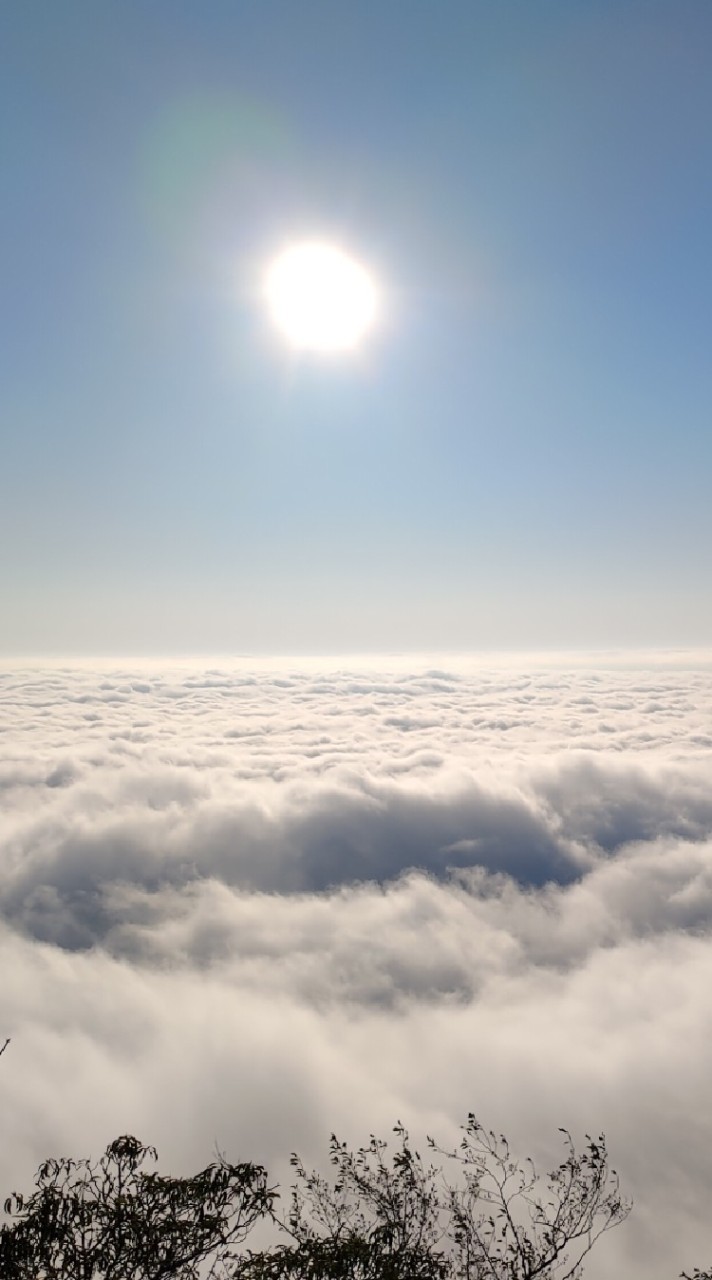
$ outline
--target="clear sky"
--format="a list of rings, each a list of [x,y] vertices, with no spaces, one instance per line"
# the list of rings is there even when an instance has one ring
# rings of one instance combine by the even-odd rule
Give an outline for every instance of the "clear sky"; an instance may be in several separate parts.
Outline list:
[[[7,653],[281,652],[711,644],[712,312],[712,4],[707,0],[298,0],[65,0],[6,4],[0,20],[0,337],[2,649]],[[357,352],[294,356],[270,325],[259,289],[267,264],[284,245],[314,236],[338,243],[371,268],[384,294],[383,318]]]

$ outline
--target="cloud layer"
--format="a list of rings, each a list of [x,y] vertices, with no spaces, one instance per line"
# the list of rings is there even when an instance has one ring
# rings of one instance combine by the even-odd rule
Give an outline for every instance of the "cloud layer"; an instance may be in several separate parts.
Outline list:
[[[712,1178],[712,1116],[707,1098],[712,1056],[712,792],[712,668],[703,659],[660,655],[640,659],[410,664],[247,663],[214,667],[9,669],[0,681],[3,733],[0,739],[0,943],[4,975],[0,1031],[14,1037],[1,1069],[10,1115],[0,1154],[0,1172],[6,1192],[49,1153],[87,1153],[127,1128],[158,1144],[166,1162],[181,1165],[208,1157],[216,1139],[235,1155],[281,1163],[293,1147],[316,1160],[332,1127],[356,1141],[398,1119],[446,1139],[470,1108],[508,1133],[515,1144],[553,1161],[556,1126],[606,1131],[622,1178],[638,1202],[633,1220],[598,1248],[586,1274],[661,1278],[712,1258],[706,1190]]]

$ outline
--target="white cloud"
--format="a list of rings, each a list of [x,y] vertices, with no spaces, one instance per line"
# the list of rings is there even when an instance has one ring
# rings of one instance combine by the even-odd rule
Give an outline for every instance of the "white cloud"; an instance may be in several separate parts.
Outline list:
[[[523,1148],[552,1159],[557,1125],[606,1132],[624,1182],[637,1199],[634,1218],[595,1253],[586,1274],[661,1278],[712,1257],[704,1227],[712,1168],[712,1120],[707,1099],[712,1056],[712,803],[709,798],[712,669],[701,663],[665,661],[483,666],[452,659],[427,666],[245,663],[240,666],[8,670],[0,684],[5,732],[0,742],[0,942],[3,983],[0,1032],[14,1037],[1,1069],[8,1123],[0,1155],[0,1177],[7,1192],[47,1153],[91,1153],[122,1130],[158,1143],[165,1161],[182,1165],[208,1158],[216,1139],[235,1155],[281,1163],[293,1147],[316,1159],[332,1127],[356,1140],[399,1119],[445,1138],[473,1107]]]

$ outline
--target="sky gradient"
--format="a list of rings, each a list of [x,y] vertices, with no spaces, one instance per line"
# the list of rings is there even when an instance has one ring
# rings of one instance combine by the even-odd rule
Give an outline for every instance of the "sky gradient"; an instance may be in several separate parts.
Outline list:
[[[0,366],[2,651],[7,654],[246,653],[709,644],[712,635],[710,366],[712,178],[712,7],[704,0],[575,3],[283,2],[38,3],[26,0],[3,12],[1,38]],[[343,245],[372,268],[387,299],[383,324],[355,355],[294,357],[269,326],[258,288],[268,261],[287,243],[316,235]]]

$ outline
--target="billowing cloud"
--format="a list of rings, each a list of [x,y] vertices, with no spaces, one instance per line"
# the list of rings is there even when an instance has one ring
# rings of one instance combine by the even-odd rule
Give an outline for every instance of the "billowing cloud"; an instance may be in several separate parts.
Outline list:
[[[638,660],[483,665],[454,660],[425,664],[245,663],[206,670],[190,667],[10,669],[0,683],[5,732],[0,740],[0,946],[4,976],[0,1032],[14,1037],[1,1069],[9,1119],[0,1158],[6,1192],[47,1153],[87,1153],[126,1129],[158,1144],[165,1161],[180,1166],[208,1157],[216,1139],[233,1154],[283,1164],[292,1147],[317,1160],[332,1127],[356,1141],[398,1119],[447,1139],[470,1108],[510,1134],[516,1146],[553,1161],[558,1124],[579,1132],[605,1129],[624,1182],[638,1201],[633,1219],[594,1254],[587,1274],[661,1278],[712,1258],[712,1237],[705,1239],[712,1127],[707,1098],[712,1056],[712,800],[709,795],[712,669],[702,661],[663,656]]]

